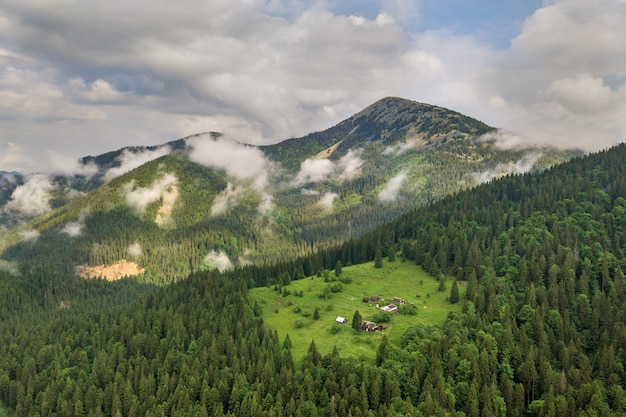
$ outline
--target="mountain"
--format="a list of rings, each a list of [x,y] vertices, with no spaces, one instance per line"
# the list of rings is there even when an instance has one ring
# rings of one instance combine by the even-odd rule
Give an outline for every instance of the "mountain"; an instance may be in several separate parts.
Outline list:
[[[81,195],[72,200],[3,233],[2,259],[12,263],[26,261],[55,270],[92,276],[110,267],[112,277],[137,274],[140,280],[162,284],[179,279],[198,269],[225,269],[237,265],[270,263],[305,255],[354,239],[410,210],[430,203],[459,190],[508,174],[542,169],[570,158],[576,153],[547,148],[501,149],[495,141],[484,139],[484,135],[496,130],[480,122],[447,109],[398,98],[385,98],[332,128],[269,146],[250,146],[230,141],[216,133],[200,134],[151,148],[127,148],[99,156],[83,158],[83,166],[97,168],[97,175],[79,177]],[[67,180],[62,195],[67,196],[74,180]]]
[[[263,266],[253,265],[222,274],[197,272],[175,284],[154,291],[128,279],[113,283],[76,280],[24,265],[20,277],[0,272],[0,413],[18,416],[70,415],[355,416],[425,416],[448,415],[483,416],[623,416],[625,409],[626,295],[624,271],[626,267],[626,144],[575,159],[543,171],[500,178],[416,209],[354,240],[311,256],[325,269],[320,277],[308,277],[294,286],[289,281],[291,271],[304,270],[310,259],[291,260]],[[370,261],[357,267],[374,269],[379,255],[388,266],[396,262],[417,263],[433,276],[405,277],[418,288],[429,279],[428,287],[466,288],[460,311],[446,314],[441,325],[413,325],[399,338],[383,332],[364,332],[334,322],[338,312],[332,297],[355,298],[370,291],[345,269],[336,276],[327,272],[335,265]],[[292,338],[282,337],[263,319],[271,305],[248,301],[248,283],[282,292],[284,302],[269,314],[299,310],[301,320],[290,327],[290,333],[310,334],[310,326],[323,324],[345,335],[358,358],[346,358],[340,348],[324,347],[324,336],[296,348],[305,354],[296,356]],[[341,289],[301,307],[295,289],[311,279]],[[413,300],[418,319],[431,302],[429,293]],[[360,346],[375,347],[375,359],[358,357]],[[123,297],[127,289],[139,298],[123,306],[116,297]],[[402,312],[390,318],[388,327],[407,321]]]

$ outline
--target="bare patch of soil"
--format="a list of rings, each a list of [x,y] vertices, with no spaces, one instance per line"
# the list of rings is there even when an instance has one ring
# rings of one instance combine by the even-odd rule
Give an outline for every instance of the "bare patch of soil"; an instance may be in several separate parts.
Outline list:
[[[109,281],[114,281],[125,277],[141,275],[145,273],[145,269],[138,266],[135,262],[131,262],[123,260],[115,264],[109,265],[86,266],[86,265],[76,267],[76,271],[79,276],[86,279],[99,278],[105,279]]]

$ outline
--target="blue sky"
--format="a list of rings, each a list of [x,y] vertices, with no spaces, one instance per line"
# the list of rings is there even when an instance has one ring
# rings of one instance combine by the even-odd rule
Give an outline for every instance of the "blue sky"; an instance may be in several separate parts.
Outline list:
[[[506,47],[512,38],[518,34],[525,19],[543,4],[539,0],[485,0],[478,2],[470,0],[421,0],[423,1],[401,2],[410,5],[411,13],[407,13],[407,20],[399,22],[406,32],[434,30],[446,30],[460,36],[465,35],[473,35],[498,47]],[[357,13],[373,19],[381,12],[381,2],[374,0],[358,0],[356,1],[335,1],[330,4],[330,8],[338,14],[348,15]]]
[[[80,168],[75,161],[81,156],[98,154],[130,145],[154,145],[202,131],[221,131],[234,140],[250,143],[271,143],[330,127],[381,98],[392,95],[451,108],[502,129],[499,135],[502,146],[537,143],[596,150],[623,141],[626,136],[626,0],[469,1],[465,0],[306,0],[179,0],[90,0],[4,0],[0,5],[0,170],[66,172]]]

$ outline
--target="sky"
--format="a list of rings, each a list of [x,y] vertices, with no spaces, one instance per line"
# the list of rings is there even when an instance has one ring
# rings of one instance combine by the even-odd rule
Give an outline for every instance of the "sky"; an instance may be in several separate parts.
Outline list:
[[[0,4],[0,171],[64,172],[81,156],[95,155],[133,145],[155,145],[200,132],[217,131],[244,143],[267,144],[329,128],[385,96],[396,96],[450,108],[503,130],[498,136],[503,146],[546,144],[589,151],[603,149],[626,140],[626,0],[412,0],[132,0],[3,0]]]

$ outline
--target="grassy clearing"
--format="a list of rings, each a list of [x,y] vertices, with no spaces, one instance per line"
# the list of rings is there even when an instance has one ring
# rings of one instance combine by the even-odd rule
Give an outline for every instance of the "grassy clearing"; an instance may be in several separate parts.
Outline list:
[[[281,342],[288,333],[292,343],[292,355],[297,362],[305,355],[312,339],[323,356],[331,352],[335,346],[342,357],[350,357],[373,362],[379,342],[385,334],[392,343],[398,343],[402,335],[408,328],[417,324],[442,324],[449,312],[461,312],[461,303],[452,305],[447,302],[452,284],[450,277],[446,283],[446,291],[438,292],[439,281],[414,264],[398,260],[394,262],[384,262],[383,268],[375,268],[373,262],[343,268],[342,278],[351,278],[351,283],[342,283],[342,291],[333,294],[327,299],[318,297],[331,282],[325,282],[325,278],[315,276],[292,282],[284,288],[291,293],[285,297],[275,286],[251,289],[249,296],[252,304],[256,301],[261,308],[265,323],[270,329],[277,329]],[[355,332],[351,327],[354,312],[358,310],[364,320],[371,321],[379,310],[374,303],[363,303],[362,298],[372,296],[382,296],[379,306],[388,305],[395,296],[416,304],[417,315],[395,314],[384,332]],[[338,315],[348,319],[344,325],[334,323]],[[318,307],[320,318],[316,321],[313,314]],[[464,296],[463,285],[459,285],[460,297]],[[335,279],[334,272],[330,272],[329,279]]]

